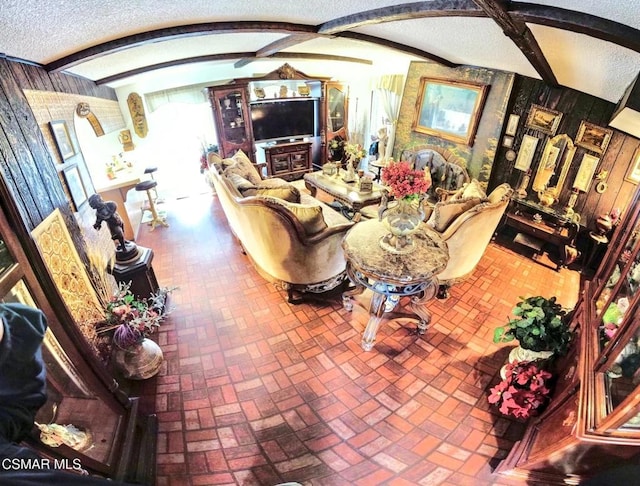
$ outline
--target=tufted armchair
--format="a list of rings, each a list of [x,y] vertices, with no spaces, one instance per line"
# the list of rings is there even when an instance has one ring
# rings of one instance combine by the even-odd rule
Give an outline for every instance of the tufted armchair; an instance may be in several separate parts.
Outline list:
[[[497,227],[500,222],[514,190],[506,183],[495,188],[487,197],[469,196],[463,196],[436,203],[432,215],[427,223],[447,242],[450,258],[446,267],[438,276],[441,285],[439,297],[447,296],[449,287],[467,278],[474,270],[484,253]]]

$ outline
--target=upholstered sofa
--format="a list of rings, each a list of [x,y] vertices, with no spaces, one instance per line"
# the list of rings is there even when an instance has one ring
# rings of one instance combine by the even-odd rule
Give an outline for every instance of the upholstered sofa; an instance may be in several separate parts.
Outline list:
[[[465,184],[469,182],[470,178],[466,169],[466,161],[447,149],[433,145],[426,144],[403,149],[400,155],[400,160],[409,162],[417,170],[422,170],[428,167],[431,175],[432,185],[428,192],[429,200],[433,202],[442,199],[441,195],[441,191],[449,192],[458,190]]]
[[[514,190],[506,183],[497,187],[487,196],[479,182],[474,179],[452,194],[446,200],[437,202],[427,224],[439,234],[447,244],[449,251],[449,260],[447,266],[438,276],[441,285],[439,297],[445,297],[448,293],[448,288],[470,276],[478,264],[494,234],[503,216]]]
[[[253,164],[241,151],[229,159],[222,159],[215,154],[210,157],[209,179],[217,195],[231,230],[258,271],[264,278],[277,284],[288,292],[289,302],[298,303],[303,297],[316,295],[336,288],[346,280],[346,265],[341,244],[344,235],[354,224],[328,206],[307,194],[301,192],[293,185],[281,179],[262,179]]]

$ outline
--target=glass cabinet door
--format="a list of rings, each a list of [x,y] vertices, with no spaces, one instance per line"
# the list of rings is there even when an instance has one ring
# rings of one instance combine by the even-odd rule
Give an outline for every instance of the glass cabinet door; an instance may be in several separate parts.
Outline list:
[[[343,86],[330,83],[327,84],[327,109],[328,113],[327,130],[330,133],[336,132],[347,126],[347,106],[346,93]]]
[[[620,440],[632,441],[640,438],[640,265],[640,211],[635,196],[629,205],[630,211],[614,234],[608,252],[593,281],[589,291],[593,293],[593,301],[591,321],[584,352],[583,396],[589,405],[584,407],[587,429],[598,435],[616,437]]]

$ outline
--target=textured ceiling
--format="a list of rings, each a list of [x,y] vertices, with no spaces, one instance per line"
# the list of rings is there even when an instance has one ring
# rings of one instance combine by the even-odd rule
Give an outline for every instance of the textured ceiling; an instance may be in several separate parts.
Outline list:
[[[213,81],[267,72],[287,61],[310,75],[302,66],[314,65],[312,74],[346,77],[403,70],[409,60],[431,59],[451,65],[472,65],[514,72],[568,87],[615,102],[640,70],[640,0],[540,0],[528,3],[491,0],[438,0],[401,4],[394,0],[280,0],[276,2],[237,0],[231,3],[211,0],[56,0],[2,0],[0,15],[0,54],[37,63],[49,70],[61,70],[116,87],[147,82],[156,89],[165,89],[198,80]],[[193,58],[195,62],[173,67],[167,65]],[[154,37],[146,33],[160,29],[167,29]],[[318,56],[339,56],[343,59],[322,59]],[[290,34],[302,34],[292,43]],[[219,31],[221,21],[231,23]]]

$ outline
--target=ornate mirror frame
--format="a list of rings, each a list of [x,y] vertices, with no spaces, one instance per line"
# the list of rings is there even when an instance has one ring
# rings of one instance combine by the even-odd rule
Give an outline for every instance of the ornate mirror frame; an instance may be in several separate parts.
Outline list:
[[[560,134],[548,140],[545,146],[532,186],[533,191],[540,193],[543,192],[552,195],[556,201],[563,187],[576,150],[573,140],[566,134]],[[554,179],[554,174],[558,174],[558,170],[560,170],[554,185],[550,185]]]

